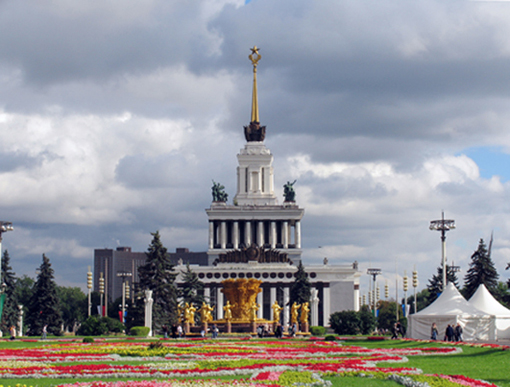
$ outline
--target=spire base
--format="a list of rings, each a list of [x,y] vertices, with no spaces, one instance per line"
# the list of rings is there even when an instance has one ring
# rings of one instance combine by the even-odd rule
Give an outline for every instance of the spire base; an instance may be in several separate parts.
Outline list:
[[[260,126],[259,122],[253,121],[255,122],[251,122],[249,126],[244,126],[244,131],[245,137],[247,142],[260,142],[264,141],[265,138],[266,128],[265,126]]]

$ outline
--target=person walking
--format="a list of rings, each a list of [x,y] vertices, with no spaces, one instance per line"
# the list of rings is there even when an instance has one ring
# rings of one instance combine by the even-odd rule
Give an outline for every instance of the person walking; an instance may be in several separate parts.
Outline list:
[[[459,342],[462,341],[462,336],[463,330],[460,324],[461,323],[457,323],[457,325],[455,327],[455,341]]]
[[[10,336],[11,334],[10,340],[15,340],[16,336],[16,329],[14,325],[12,327],[11,325],[10,332]]]
[[[165,340],[167,337],[168,339],[168,329],[167,325],[163,325],[162,327],[162,331],[164,335]]]
[[[398,339],[398,334],[399,332],[397,323],[394,323],[394,324],[392,328],[392,335],[391,339]]]
[[[454,330],[452,326],[449,323],[448,325],[445,332],[446,340],[450,342],[453,341],[454,334]]]
[[[434,322],[431,327],[431,340],[437,340],[438,330],[436,323]]]
[[[42,331],[42,338],[44,341],[47,337],[47,325],[44,325]]]

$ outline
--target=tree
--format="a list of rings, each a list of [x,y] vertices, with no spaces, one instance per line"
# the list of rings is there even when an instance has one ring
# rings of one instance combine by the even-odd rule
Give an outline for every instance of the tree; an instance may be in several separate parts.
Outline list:
[[[429,281],[427,288],[428,292],[429,292],[429,296],[427,300],[428,304],[430,304],[437,299],[438,296],[442,293],[443,289],[442,279],[443,271],[442,266],[437,267],[437,275],[434,275]],[[458,289],[458,279],[454,270],[448,265],[446,265],[447,273],[447,283],[453,283]]]
[[[180,290],[180,294],[183,303],[192,303],[195,305],[201,305],[205,300],[203,293],[204,287],[204,283],[200,281],[197,274],[191,270],[189,263],[186,266],[186,271],[182,272],[182,278],[183,284]]]
[[[298,304],[302,304],[305,302],[309,302],[311,297],[311,286],[306,273],[303,265],[301,261],[298,266],[294,282],[290,286],[290,290],[289,294],[290,298],[289,305],[293,305],[294,301]]]
[[[42,328],[47,325],[48,333],[55,334],[61,334],[61,328],[63,321],[61,316],[59,300],[57,292],[57,286],[54,280],[54,271],[51,267],[50,260],[43,254],[42,259],[42,263],[39,269],[39,273],[33,288],[33,293],[28,305],[28,313],[26,317],[26,321],[29,326],[29,335],[33,336],[42,334]]]
[[[6,297],[4,302],[0,328],[4,332],[8,332],[11,326],[17,326],[19,314],[18,302],[16,290],[16,278],[11,266],[10,265],[10,257],[7,250],[5,250],[2,260],[1,271],[3,278],[3,283],[6,285],[5,292]]]
[[[345,335],[355,335],[360,333],[360,326],[361,322],[359,313],[354,311],[339,311],[341,312],[336,312],[330,315],[330,325],[336,334]]]
[[[178,292],[175,283],[176,275],[173,271],[174,267],[171,263],[166,249],[161,242],[158,230],[156,233],[151,233],[153,239],[148,249],[146,264],[139,268],[139,281],[141,290],[149,289],[153,291],[152,297],[154,301],[153,306],[153,317],[154,329],[158,330],[164,325],[175,323],[177,320],[177,298]]]
[[[65,325],[67,329],[75,332],[78,324],[82,322],[87,318],[88,310],[88,302],[87,295],[85,295],[79,287],[65,287],[57,286],[57,292],[60,302],[62,317]]]
[[[33,289],[35,281],[31,278],[26,275],[24,275],[16,280],[16,295],[18,302],[26,308],[28,307],[31,298],[33,293]]]
[[[482,238],[480,241],[477,250],[472,254],[471,259],[470,266],[465,277],[465,284],[463,290],[463,294],[466,299],[470,299],[471,297],[476,291],[481,284],[484,284],[491,293],[495,291],[498,285],[498,281],[499,276],[490,255],[490,251],[492,244],[492,237],[488,251]]]

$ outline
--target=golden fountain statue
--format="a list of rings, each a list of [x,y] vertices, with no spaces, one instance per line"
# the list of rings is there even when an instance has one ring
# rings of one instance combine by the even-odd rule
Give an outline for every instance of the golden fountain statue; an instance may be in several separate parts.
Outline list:
[[[253,279],[228,279],[221,282],[223,286],[222,292],[223,292],[227,301],[231,305],[232,322],[247,322],[252,321],[252,307],[254,303],[256,306],[257,294],[262,291],[260,288],[261,280]]]

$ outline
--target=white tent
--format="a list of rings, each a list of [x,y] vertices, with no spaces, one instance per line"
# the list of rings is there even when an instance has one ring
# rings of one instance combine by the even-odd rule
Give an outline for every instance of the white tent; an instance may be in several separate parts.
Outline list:
[[[496,332],[496,339],[510,338],[510,310],[498,302],[486,288],[482,283],[470,299],[469,304],[484,312],[495,316]]]
[[[410,315],[409,320],[409,337],[417,339],[431,339],[431,325],[436,322],[438,329],[438,339],[443,339],[448,324],[455,325],[459,322],[463,329],[463,340],[495,340],[495,316],[485,312],[469,304],[459,292],[453,283],[449,283],[441,295],[430,305],[416,314]]]

